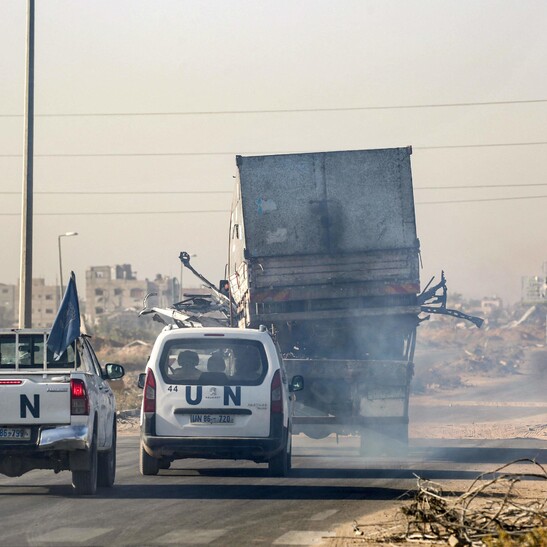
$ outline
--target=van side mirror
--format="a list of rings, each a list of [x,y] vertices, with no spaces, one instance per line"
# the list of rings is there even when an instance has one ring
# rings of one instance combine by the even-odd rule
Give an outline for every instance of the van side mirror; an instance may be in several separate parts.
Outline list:
[[[289,387],[289,392],[293,392],[300,391],[304,389],[304,378],[300,375],[296,375],[292,377]]]
[[[137,381],[138,388],[143,389],[144,389],[145,381],[146,377],[146,373],[140,373],[138,377],[138,383]]]
[[[105,364],[105,373],[106,379],[111,380],[117,380],[122,378],[125,374],[124,367],[118,364],[110,363]]]

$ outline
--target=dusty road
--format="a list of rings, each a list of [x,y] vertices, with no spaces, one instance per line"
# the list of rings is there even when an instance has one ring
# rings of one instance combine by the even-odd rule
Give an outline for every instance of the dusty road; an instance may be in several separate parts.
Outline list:
[[[441,482],[454,491],[464,491],[477,475],[522,457],[535,458],[543,464],[547,464],[547,350],[530,352],[526,365],[518,374],[503,378],[475,378],[464,388],[411,398],[411,443],[408,457],[404,459],[364,460],[358,457],[358,441],[356,437],[329,438],[316,442],[303,436],[294,437],[293,475],[285,479],[268,478],[266,466],[243,462],[188,460],[174,463],[173,468],[155,477],[141,477],[138,472],[138,436],[129,434],[119,438],[117,483],[112,490],[100,490],[98,496],[91,498],[77,497],[72,491],[69,472],[54,475],[51,471],[35,471],[16,479],[0,476],[0,544],[4,546],[216,545],[229,546],[264,545],[315,545],[324,541],[332,545],[347,545],[348,539],[332,540],[323,538],[351,534],[350,523],[393,511],[401,503],[398,498],[416,485],[415,475]],[[531,491],[539,485],[528,484]]]
[[[119,439],[118,481],[112,490],[100,490],[98,497],[88,498],[75,496],[70,486],[70,474],[35,471],[19,478],[0,477],[0,535],[2,546],[119,545],[308,545],[321,543],[322,538],[343,533],[340,526],[369,513],[390,508],[398,497],[415,486],[414,473],[435,480],[468,482],[480,472],[493,469],[494,463],[522,456],[536,457],[547,462],[547,444],[535,441],[501,443],[483,443],[479,447],[446,446],[455,443],[432,443],[414,440],[406,461],[364,460],[358,458],[357,438],[341,438],[338,445],[334,437],[315,442],[299,435],[295,441],[294,470],[290,478],[278,479],[268,477],[265,466],[250,463],[191,460],[175,462],[173,468],[155,477],[143,477],[138,474],[137,457],[138,437],[127,436]]]

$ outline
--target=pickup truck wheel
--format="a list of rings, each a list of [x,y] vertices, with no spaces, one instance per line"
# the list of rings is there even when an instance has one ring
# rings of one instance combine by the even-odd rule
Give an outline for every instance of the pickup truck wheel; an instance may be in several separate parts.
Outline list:
[[[160,460],[149,455],[144,448],[144,447],[141,441],[140,450],[140,454],[139,463],[140,471],[142,475],[157,475],[160,467]]]
[[[116,444],[117,437],[115,421],[113,425],[112,445],[109,451],[98,453],[98,486],[105,487],[112,487],[115,481],[116,467]]]
[[[97,439],[95,433],[94,433],[91,446],[89,450],[90,452],[90,469],[83,471],[72,471],[72,484],[77,494],[82,495],[95,495],[97,487],[98,465]]]
[[[269,475],[276,477],[285,477],[288,473],[292,466],[292,461],[291,463],[292,455],[292,444],[289,436],[286,444],[284,449],[275,455],[270,459],[268,463],[269,469]]]

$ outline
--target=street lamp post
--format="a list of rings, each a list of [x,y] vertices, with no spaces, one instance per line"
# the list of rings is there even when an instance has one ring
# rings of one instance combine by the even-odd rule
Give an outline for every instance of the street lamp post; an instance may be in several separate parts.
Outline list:
[[[67,232],[58,236],[58,247],[59,259],[60,281],[60,299],[62,299],[63,295],[64,288],[63,285],[63,274],[62,263],[61,242],[61,238],[64,237],[76,236],[79,234],[76,232]]]

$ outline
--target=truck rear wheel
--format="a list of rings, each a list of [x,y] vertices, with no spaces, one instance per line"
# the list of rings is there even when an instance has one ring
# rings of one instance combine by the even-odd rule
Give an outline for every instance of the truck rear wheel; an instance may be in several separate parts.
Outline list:
[[[98,486],[105,487],[112,487],[115,481],[116,467],[116,446],[117,442],[116,423],[114,420],[112,436],[112,446],[108,451],[99,453],[98,456]]]
[[[90,465],[88,470],[78,470],[72,471],[72,484],[77,494],[82,495],[93,495],[96,493],[98,472],[98,463],[97,440],[96,435],[94,432],[91,446],[89,450],[89,455]]]
[[[140,471],[142,475],[157,475],[159,471],[160,464],[160,460],[149,455],[146,451],[141,440],[140,449],[140,454],[139,463]]]

